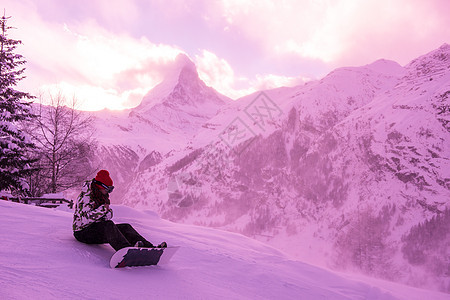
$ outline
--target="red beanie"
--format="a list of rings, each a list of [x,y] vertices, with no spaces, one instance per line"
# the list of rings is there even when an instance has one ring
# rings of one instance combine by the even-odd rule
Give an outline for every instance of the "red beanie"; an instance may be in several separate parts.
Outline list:
[[[108,186],[113,186],[113,182],[111,178],[110,177],[109,172],[106,170],[100,170],[97,174],[95,178],[95,180],[96,180]]]

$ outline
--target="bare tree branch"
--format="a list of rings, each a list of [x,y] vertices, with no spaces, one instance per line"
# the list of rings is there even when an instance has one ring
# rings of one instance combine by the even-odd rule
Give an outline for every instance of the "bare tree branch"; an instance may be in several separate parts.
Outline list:
[[[44,189],[36,190],[36,194],[50,192],[54,193],[58,191],[78,185],[89,175],[93,172],[91,162],[96,144],[92,137],[93,133],[92,126],[93,119],[85,113],[76,110],[77,101],[75,97],[72,98],[68,108],[65,97],[59,92],[55,94],[50,94],[46,96],[40,95],[40,99],[39,112],[35,121],[30,123],[26,126],[26,130],[38,146],[40,152],[35,156],[39,156],[39,161],[36,165],[40,168],[35,174],[35,180],[45,181]],[[30,186],[38,187],[38,184],[30,182]],[[45,106],[44,102],[50,104]]]

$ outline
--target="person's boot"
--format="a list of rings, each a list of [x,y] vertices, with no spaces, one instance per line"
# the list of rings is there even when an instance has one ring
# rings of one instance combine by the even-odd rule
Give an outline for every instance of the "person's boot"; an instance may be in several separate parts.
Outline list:
[[[166,242],[162,242],[162,243],[155,247],[158,248],[167,248],[167,243]]]
[[[133,246],[135,247],[139,247],[140,248],[144,247],[144,243],[141,241],[137,241],[135,245]]]

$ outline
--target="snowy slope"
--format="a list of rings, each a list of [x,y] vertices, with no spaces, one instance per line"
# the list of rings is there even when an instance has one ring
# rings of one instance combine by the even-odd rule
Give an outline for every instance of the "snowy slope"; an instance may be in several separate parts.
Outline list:
[[[447,295],[379,281],[375,283],[359,281],[303,263],[289,260],[278,250],[240,235],[212,229],[171,223],[160,219],[152,211],[138,211],[122,206],[113,207],[115,212],[115,222],[131,222],[144,235],[156,242],[166,240],[169,244],[182,246],[169,265],[162,267],[129,268],[119,270],[109,269],[109,259],[114,250],[108,245],[87,245],[79,243],[72,237],[71,226],[72,213],[68,211],[54,210],[4,201],[0,201],[0,275],[0,297],[4,299],[126,299],[270,299],[409,299],[449,299]]]

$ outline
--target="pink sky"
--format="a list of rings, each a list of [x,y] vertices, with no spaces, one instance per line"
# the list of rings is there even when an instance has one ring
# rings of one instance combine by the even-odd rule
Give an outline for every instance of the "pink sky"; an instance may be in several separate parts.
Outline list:
[[[308,80],[321,78],[336,67],[365,65],[381,58],[394,60],[404,65],[416,57],[450,42],[450,0],[299,0],[295,1],[241,0],[193,1],[159,0],[148,1],[142,0],[3,0],[0,8],[6,8],[6,16],[11,16],[10,25],[18,28],[10,32],[10,37],[22,40],[23,44],[18,50],[28,60],[26,77],[20,87],[36,95],[44,91],[59,89],[81,101],[83,109],[96,110],[104,108],[121,109],[136,106],[147,92],[161,81],[168,66],[179,53],[185,53],[194,61],[203,80],[220,92],[234,99],[260,89],[296,85]]]

